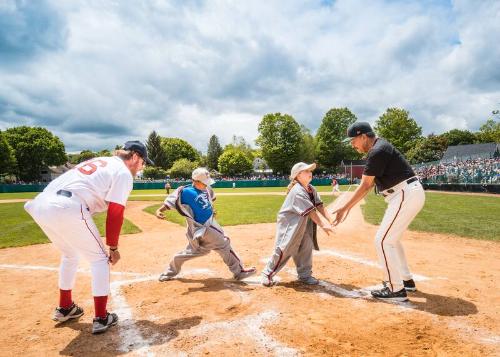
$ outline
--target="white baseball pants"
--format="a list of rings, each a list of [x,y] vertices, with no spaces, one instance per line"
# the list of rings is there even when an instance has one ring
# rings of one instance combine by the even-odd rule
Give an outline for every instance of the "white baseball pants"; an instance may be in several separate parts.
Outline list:
[[[25,203],[25,209],[33,218],[54,245],[62,253],[59,274],[59,288],[63,290],[72,290],[75,284],[76,274],[80,257],[82,257],[90,263],[92,282],[92,296],[105,296],[110,294],[110,270],[108,258],[105,248],[101,240],[99,232],[85,204],[74,195],[70,198],[52,193],[41,192],[34,200]]]
[[[395,192],[385,197],[388,206],[375,237],[375,244],[380,264],[384,272],[384,280],[388,282],[390,287],[393,292],[403,289],[403,280],[408,280],[412,278],[400,239],[412,221],[424,206],[425,200],[425,194],[422,186],[418,180],[409,184],[405,182],[399,184],[393,187]]]

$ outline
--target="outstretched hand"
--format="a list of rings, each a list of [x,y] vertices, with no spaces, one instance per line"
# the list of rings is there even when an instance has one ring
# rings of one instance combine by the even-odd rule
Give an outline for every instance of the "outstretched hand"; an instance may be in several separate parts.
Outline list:
[[[155,215],[158,219],[165,219],[165,215],[164,214],[161,210],[161,208],[160,208],[156,210]]]
[[[335,218],[332,223],[333,226],[336,226],[344,221],[347,217],[350,211],[351,210],[346,208],[348,207],[342,207],[331,212],[332,215],[335,215]]]

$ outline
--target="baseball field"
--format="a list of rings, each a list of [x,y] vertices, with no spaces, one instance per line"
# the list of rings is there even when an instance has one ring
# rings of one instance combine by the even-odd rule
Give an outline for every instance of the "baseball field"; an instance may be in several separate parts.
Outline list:
[[[121,261],[112,268],[112,293],[109,309],[119,315],[120,323],[103,335],[91,335],[93,306],[88,265],[82,261],[73,297],[87,311],[78,321],[56,324],[49,318],[58,300],[57,277],[59,254],[47,240],[22,207],[24,201],[33,197],[36,193],[0,194],[0,278],[2,285],[0,292],[0,355],[46,356],[57,355],[92,356],[121,355],[194,356],[204,355],[225,356],[451,356],[500,356],[500,268],[500,196],[427,192],[425,207],[404,235],[403,243],[418,288],[406,303],[386,303],[374,300],[369,295],[369,290],[380,283],[382,272],[378,267],[373,239],[384,209],[384,201],[373,195],[352,210],[346,221],[329,237],[319,231],[320,251],[314,253],[313,274],[321,281],[319,286],[305,286],[296,282],[295,270],[292,260],[279,275],[280,283],[272,288],[261,287],[259,275],[243,281],[234,281],[219,256],[214,253],[186,263],[178,279],[160,283],[157,279],[174,253],[186,246],[184,223],[176,213],[169,212],[165,221],[159,220],[152,214],[164,198],[164,190],[133,191],[124,213],[127,221],[120,241]],[[245,264],[262,269],[274,246],[275,218],[284,197],[284,188],[217,190],[217,217]],[[329,187],[318,187],[323,199],[331,210],[351,194],[345,186],[341,195],[333,196]],[[104,216],[95,219],[102,230]]]

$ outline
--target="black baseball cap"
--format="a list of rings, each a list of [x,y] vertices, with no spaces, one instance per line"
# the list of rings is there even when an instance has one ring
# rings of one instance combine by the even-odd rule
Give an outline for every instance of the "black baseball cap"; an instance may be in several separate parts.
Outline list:
[[[124,144],[123,149],[125,150],[134,151],[138,153],[144,160],[148,165],[154,165],[154,162],[148,158],[147,153],[147,149],[145,145],[141,142],[136,140],[134,141],[128,141]]]
[[[345,143],[351,141],[353,138],[363,134],[373,133],[373,131],[369,123],[367,122],[355,122],[348,127],[347,132],[347,136],[349,136],[342,141]]]

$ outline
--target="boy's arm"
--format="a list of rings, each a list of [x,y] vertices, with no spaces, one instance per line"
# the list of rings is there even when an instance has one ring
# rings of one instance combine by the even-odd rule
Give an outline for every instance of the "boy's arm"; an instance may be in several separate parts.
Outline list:
[[[328,222],[324,222],[321,218],[320,215],[317,214],[316,210],[312,210],[308,215],[314,223],[315,223],[324,230],[327,235],[334,232],[333,231],[331,226]]]

